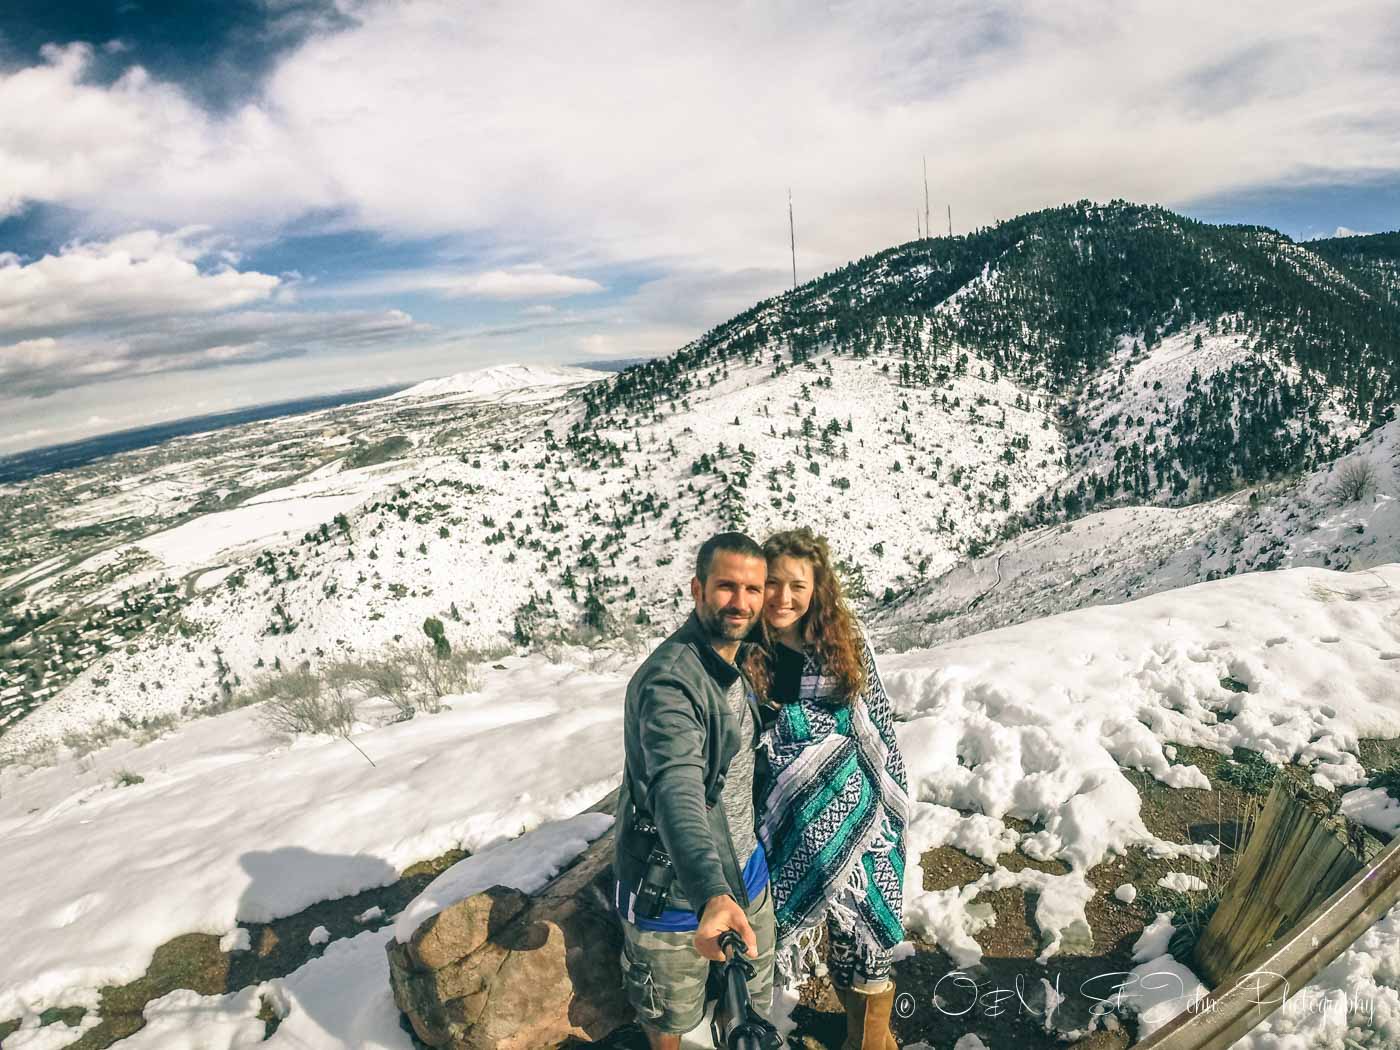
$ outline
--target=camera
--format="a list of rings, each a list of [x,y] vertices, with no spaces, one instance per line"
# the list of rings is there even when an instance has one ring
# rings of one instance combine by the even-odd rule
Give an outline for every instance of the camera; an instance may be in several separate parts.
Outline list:
[[[648,856],[642,880],[636,896],[635,909],[637,915],[650,919],[659,918],[666,906],[668,893],[674,874],[671,858],[658,842],[651,850]]]

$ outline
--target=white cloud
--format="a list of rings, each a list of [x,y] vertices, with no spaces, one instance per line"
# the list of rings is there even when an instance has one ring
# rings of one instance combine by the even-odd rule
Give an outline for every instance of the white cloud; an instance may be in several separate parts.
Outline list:
[[[413,346],[432,331],[401,310],[328,312],[244,311],[221,315],[169,318],[119,334],[81,333],[60,337],[46,336],[0,346],[0,388],[8,398],[42,397],[83,385],[168,373],[208,369],[334,351],[361,351],[378,347]]]
[[[211,117],[175,86],[154,80],[141,67],[132,67],[112,85],[98,85],[85,80],[94,55],[88,44],[44,47],[40,64],[0,75],[0,218],[29,201],[57,202],[85,210],[107,227],[209,223],[222,226],[281,222],[314,207],[330,206],[339,199],[318,164],[298,150],[296,140],[266,106],[247,106],[225,117]]]
[[[525,264],[502,269],[471,273],[440,269],[403,271],[358,280],[322,290],[319,295],[355,296],[399,294],[426,290],[448,298],[468,298],[494,300],[512,300],[530,298],[561,298],[605,292],[604,286],[592,279],[548,271],[541,264]]]
[[[1137,0],[1114,4],[843,3],[814,14],[809,5],[562,5],[533,0],[468,5],[436,0],[384,2],[355,5],[356,26],[318,33],[281,59],[258,101],[225,117],[210,116],[177,90],[135,71],[108,87],[84,83],[85,48],[51,49],[44,64],[0,77],[0,201],[56,200],[121,223],[268,227],[309,209],[339,208],[349,222],[405,235],[480,234],[505,270],[523,257],[560,274],[603,260],[782,270],[787,250],[786,189],[795,191],[799,277],[912,236],[911,209],[923,203],[919,159],[927,153],[933,204],[951,201],[957,230],[1082,196],[1176,202],[1250,185],[1393,173],[1400,169],[1400,74],[1391,59],[1400,9],[1377,0],[1314,8],[1262,0],[1180,6]]]
[[[48,442],[52,442],[56,433],[61,433],[50,428],[42,427],[34,427],[28,429],[7,434],[0,434],[0,447],[20,445],[26,448],[35,447]]]
[[[1354,230],[1345,226],[1338,226],[1332,236],[1340,238],[1342,237],[1365,236],[1372,235],[1368,232]]]
[[[267,298],[280,285],[277,277],[255,272],[239,272],[222,263],[220,269],[200,271],[196,261],[209,253],[213,243],[203,229],[164,235],[150,230],[130,233],[106,242],[73,244],[25,265],[13,254],[0,258],[0,335],[58,330],[96,323],[109,324],[175,315],[208,313],[239,307]]]
[[[590,279],[546,272],[539,265],[506,270],[495,270],[470,276],[444,289],[448,295],[458,297],[477,297],[490,299],[559,298],[604,291],[603,285]]]
[[[621,353],[621,346],[615,337],[602,333],[594,333],[581,337],[578,341],[579,350],[587,356],[604,358],[616,356]]]

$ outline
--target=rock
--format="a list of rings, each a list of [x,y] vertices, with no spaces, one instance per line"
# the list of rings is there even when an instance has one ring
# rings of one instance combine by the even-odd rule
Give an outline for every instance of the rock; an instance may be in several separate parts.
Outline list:
[[[613,834],[611,830],[590,845],[579,860],[533,897],[499,885],[452,905],[423,924],[406,944],[392,940],[386,945],[393,996],[421,1041],[440,1050],[540,1050],[571,1039],[597,1040],[634,1018],[623,989],[620,966],[622,931],[610,899]],[[591,808],[609,811],[615,804],[616,792]]]
[[[524,909],[529,899],[527,895],[506,887],[494,887],[457,903],[439,913],[420,926],[407,946],[415,963],[423,969],[437,970],[456,962],[473,952],[493,936],[500,934]]]

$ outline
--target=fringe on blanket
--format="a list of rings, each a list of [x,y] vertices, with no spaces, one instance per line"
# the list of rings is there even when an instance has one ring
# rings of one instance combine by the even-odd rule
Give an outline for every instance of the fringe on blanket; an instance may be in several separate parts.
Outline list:
[[[869,876],[859,858],[865,852],[885,855],[898,844],[898,836],[889,817],[885,814],[862,849],[855,852],[856,860],[845,888],[827,902],[826,906],[815,919],[792,933],[779,944],[775,957],[776,967],[788,987],[792,987],[810,973],[820,977],[827,975],[827,968],[820,956],[819,947],[821,931],[827,919],[842,932],[854,938],[858,946],[871,955],[885,948],[858,916],[858,904],[869,893]]]

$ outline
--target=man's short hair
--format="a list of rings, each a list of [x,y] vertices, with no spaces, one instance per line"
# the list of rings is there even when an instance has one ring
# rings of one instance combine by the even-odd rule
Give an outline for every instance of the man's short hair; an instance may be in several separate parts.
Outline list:
[[[696,556],[695,575],[703,584],[708,578],[714,555],[719,552],[734,553],[764,560],[762,548],[751,537],[739,532],[725,532],[713,536],[702,544]]]

